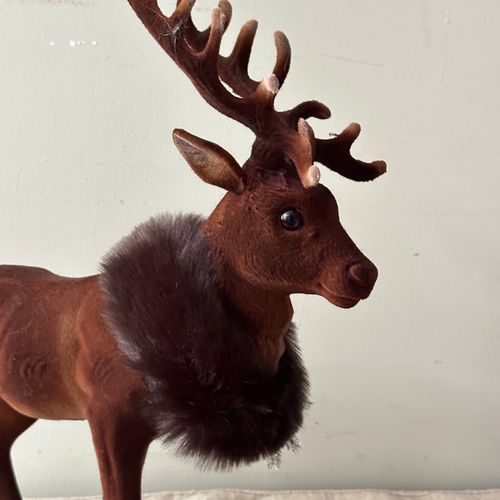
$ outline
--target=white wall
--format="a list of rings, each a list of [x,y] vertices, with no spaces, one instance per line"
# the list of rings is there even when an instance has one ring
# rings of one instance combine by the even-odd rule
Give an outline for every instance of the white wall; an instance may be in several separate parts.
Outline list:
[[[144,490],[226,487],[277,489],[306,488],[479,488],[500,486],[500,315],[499,308],[500,286],[500,140],[500,3],[496,0],[272,0],[233,0],[234,18],[223,50],[227,54],[243,21],[255,17],[261,25],[250,70],[255,79],[270,73],[274,63],[273,31],[280,28],[290,37],[293,51],[292,69],[277,106],[285,109],[313,97],[332,107],[333,118],[326,122],[311,121],[319,137],[338,132],[351,121],[360,121],[364,130],[353,151],[364,160],[386,159],[389,173],[371,184],[355,184],[323,169],[323,181],[337,195],[344,224],[357,243],[379,267],[380,277],[372,297],[351,310],[339,310],[319,297],[296,297],[295,304],[302,348],[311,377],[314,402],[301,435],[302,453],[285,453],[282,470],[273,473],[262,463],[231,474],[206,474],[180,462],[155,444],[146,463]],[[209,108],[137,20],[126,1],[72,0],[0,0],[0,262],[43,266],[64,275],[95,274],[102,253],[139,222],[160,211],[197,211],[208,215],[223,193],[199,181],[181,158],[170,139],[173,127],[182,127],[223,145],[243,163],[249,152],[252,134]],[[101,491],[87,423],[39,422],[16,443],[14,458],[22,491],[27,496],[95,494]],[[199,0],[194,19],[205,26],[215,0]],[[165,12],[170,12],[175,1],[164,1]]]

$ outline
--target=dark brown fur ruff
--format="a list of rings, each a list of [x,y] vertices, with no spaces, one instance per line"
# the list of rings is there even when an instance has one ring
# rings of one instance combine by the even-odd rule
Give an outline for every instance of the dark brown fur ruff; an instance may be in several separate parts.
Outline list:
[[[267,374],[259,359],[257,348],[247,333],[237,313],[220,290],[211,262],[209,251],[200,232],[204,220],[196,216],[164,216],[156,217],[141,225],[119,243],[104,259],[101,283],[107,298],[107,319],[121,349],[129,359],[131,366],[148,380],[148,394],[144,409],[145,415],[156,427],[158,436],[168,445],[175,443],[178,452],[185,457],[194,458],[200,466],[226,469],[251,462],[278,452],[301,426],[308,393],[308,382],[292,329],[285,336],[286,349],[275,377]]]

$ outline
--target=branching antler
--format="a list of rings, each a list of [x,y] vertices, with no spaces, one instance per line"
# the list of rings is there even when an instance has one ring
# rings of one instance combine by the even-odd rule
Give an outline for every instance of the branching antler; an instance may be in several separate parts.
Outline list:
[[[386,172],[386,162],[380,160],[367,163],[355,159],[351,156],[350,149],[355,139],[359,136],[361,129],[360,125],[356,123],[352,123],[338,135],[327,140],[316,139],[316,152],[315,159],[324,165],[345,177],[355,181],[367,181],[372,180]]]
[[[178,0],[176,9],[170,17],[165,16],[161,11],[156,0],[129,0],[131,5],[148,30],[162,47],[185,73],[205,100],[218,111],[250,128],[259,139],[266,138],[274,144],[282,144],[285,154],[292,159],[305,186],[313,185],[320,179],[316,168],[310,169],[315,160],[353,180],[371,180],[385,172],[385,162],[364,163],[354,159],[350,153],[350,146],[361,130],[358,124],[352,124],[339,135],[327,140],[314,139],[314,131],[303,121],[311,117],[325,119],[330,117],[330,110],[322,103],[315,101],[303,102],[291,110],[279,112],[274,109],[274,100],[288,73],[291,59],[291,49],[287,37],[281,32],[276,32],[275,41],[277,56],[273,73],[259,82],[252,80],[248,73],[248,64],[257,28],[257,21],[249,21],[242,27],[232,52],[227,58],[219,54],[222,37],[228,27],[232,14],[232,8],[228,0],[221,0],[217,8],[213,9],[211,26],[202,32],[198,30],[192,20],[191,13],[196,0]],[[230,92],[222,82],[229,86],[234,93]]]

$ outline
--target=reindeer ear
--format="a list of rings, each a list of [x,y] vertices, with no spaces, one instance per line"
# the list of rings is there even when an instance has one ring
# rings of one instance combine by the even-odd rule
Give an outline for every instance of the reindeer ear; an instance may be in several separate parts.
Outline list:
[[[233,193],[241,193],[244,189],[244,175],[243,171],[231,154],[216,144],[197,137],[181,129],[175,129],[173,133],[174,143],[193,170],[202,180],[210,184],[215,185]]]

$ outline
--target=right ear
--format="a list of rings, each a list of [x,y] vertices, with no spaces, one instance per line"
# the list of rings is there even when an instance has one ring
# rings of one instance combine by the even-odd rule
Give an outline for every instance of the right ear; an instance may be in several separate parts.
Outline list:
[[[244,172],[231,154],[216,144],[197,137],[181,129],[175,129],[173,132],[173,139],[175,144],[183,156],[197,175],[204,181],[208,183],[238,194],[244,190]]]

